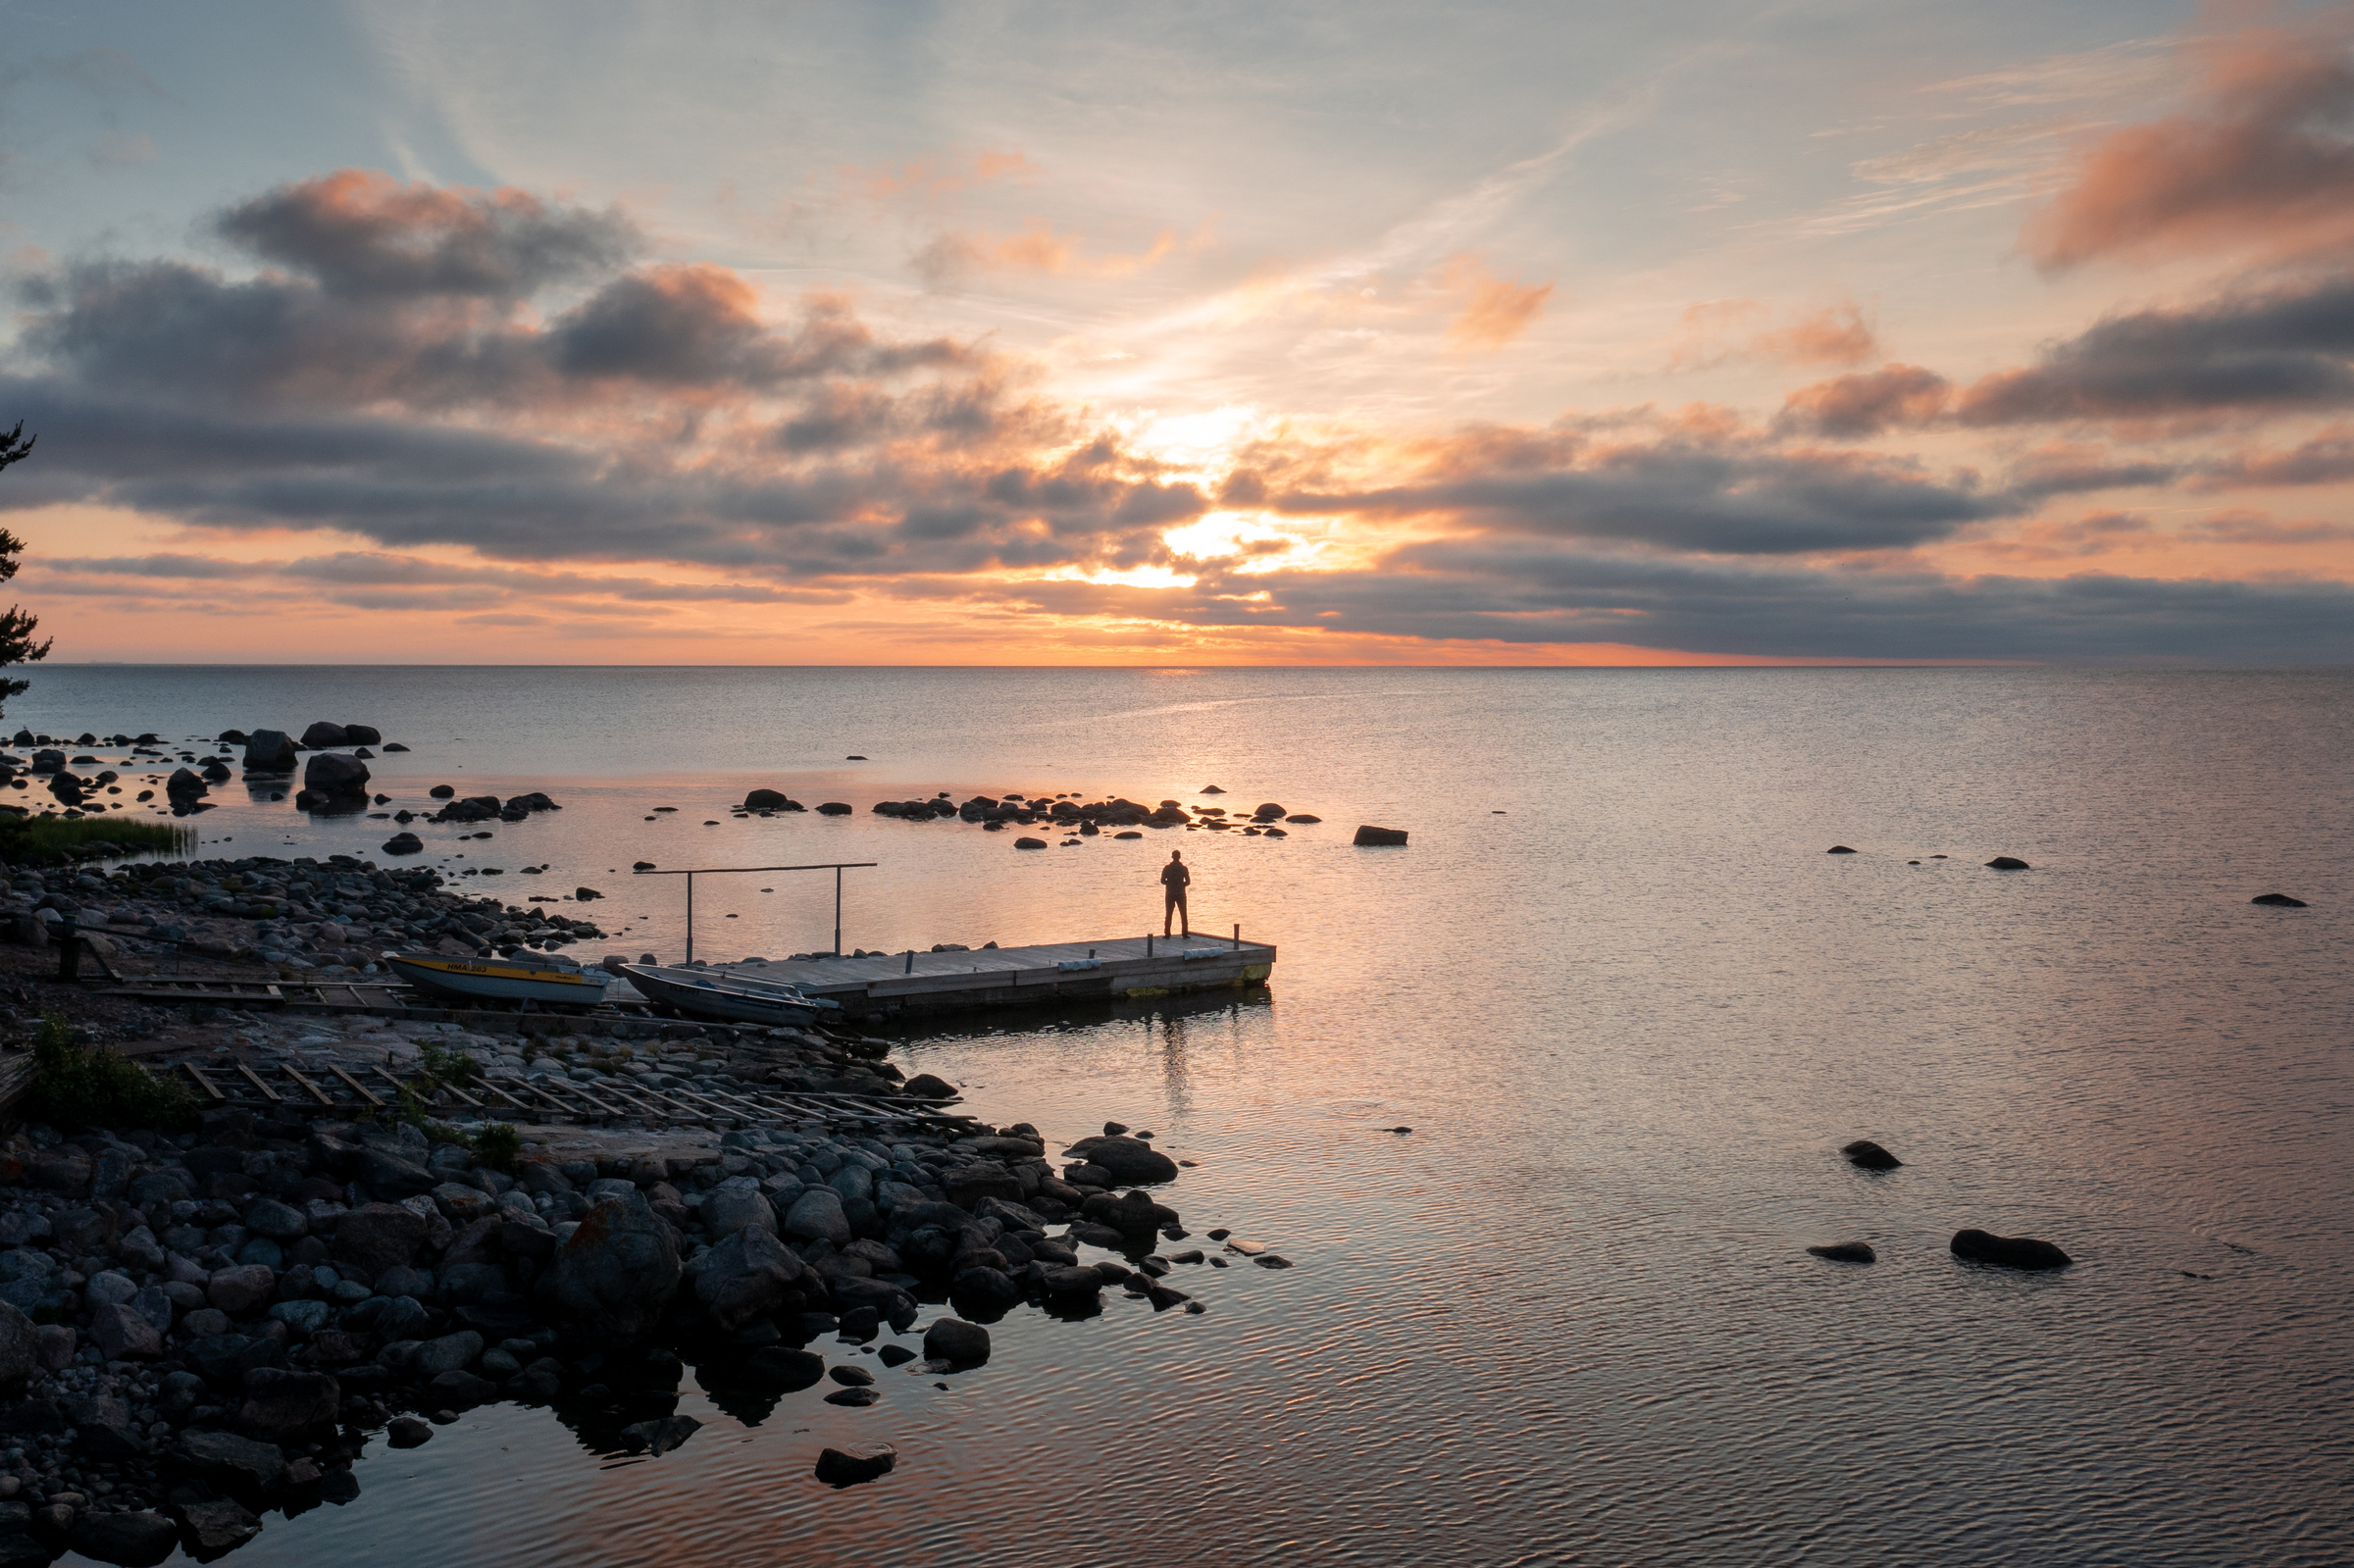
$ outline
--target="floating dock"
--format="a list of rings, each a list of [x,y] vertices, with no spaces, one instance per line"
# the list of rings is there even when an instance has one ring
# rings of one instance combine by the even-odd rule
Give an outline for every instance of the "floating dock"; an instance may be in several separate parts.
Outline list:
[[[1264,985],[1278,954],[1273,944],[1198,935],[1190,937],[1132,937],[952,952],[926,952],[709,966],[791,983],[808,994],[838,1003],[851,1020],[909,1018],[998,1007],[1139,998]]]

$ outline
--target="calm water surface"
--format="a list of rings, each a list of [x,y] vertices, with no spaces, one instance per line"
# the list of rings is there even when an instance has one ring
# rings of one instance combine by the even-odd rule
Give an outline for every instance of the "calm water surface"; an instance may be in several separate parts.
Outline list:
[[[680,1406],[708,1423],[684,1449],[649,1463],[603,1458],[545,1412],[488,1408],[410,1453],[371,1450],[359,1502],[271,1523],[239,1564],[1171,1563],[2339,1563],[2354,1559],[2354,1227],[2349,1211],[2354,677],[2342,672],[998,672],[52,668],[7,718],[49,733],[370,722],[415,750],[377,762],[379,788],[411,805],[435,782],[502,794],[544,787],[568,808],[476,841],[418,825],[444,870],[497,866],[506,895],[601,885],[615,950],[681,952],[679,885],[626,869],[874,859],[845,884],[844,946],[1069,939],[1143,932],[1169,846],[1196,864],[1197,925],[1278,942],[1274,986],[1251,1003],[1027,1019],[910,1035],[898,1060],[957,1080],[980,1112],[1072,1138],[1116,1116],[1198,1162],[1168,1195],[1196,1231],[1226,1224],[1298,1261],[1291,1272],[1180,1270],[1207,1315],[1155,1314],[1123,1298],[1079,1324],[1017,1310],[985,1370],[941,1381],[887,1372],[877,1407],[843,1411],[808,1390],[764,1412],[721,1412],[690,1381]],[[876,799],[1018,790],[1187,799],[1210,783],[1327,819],[1280,843],[1195,832],[1021,855],[1002,834],[871,817]],[[697,953],[717,959],[829,945],[831,880],[785,874],[697,883]],[[230,785],[201,822],[209,852],[373,852],[387,824],[304,819]],[[1958,1265],[1944,1244],[1964,1225],[2057,1239],[2081,1261],[2031,1277]],[[823,1442],[896,1442],[895,1476],[838,1495],[807,1478]],[[757,783],[857,813],[736,822],[722,808]],[[1888,1143],[1909,1165],[1871,1177],[1835,1157],[1857,1136]],[[1818,1262],[1804,1245],[1856,1238],[1880,1251],[1869,1269]],[[1357,822],[1411,829],[1407,850],[1349,848]],[[2251,908],[2279,889],[2311,909]]]

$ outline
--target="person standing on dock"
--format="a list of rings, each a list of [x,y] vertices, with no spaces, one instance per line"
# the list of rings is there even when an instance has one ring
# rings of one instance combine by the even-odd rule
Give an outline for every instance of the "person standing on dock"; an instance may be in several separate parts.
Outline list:
[[[1187,912],[1187,889],[1190,885],[1190,870],[1182,861],[1181,851],[1172,851],[1169,863],[1163,867],[1159,877],[1164,889],[1164,936],[1170,935],[1169,927],[1173,920],[1180,925],[1182,935],[1190,936],[1190,917]]]

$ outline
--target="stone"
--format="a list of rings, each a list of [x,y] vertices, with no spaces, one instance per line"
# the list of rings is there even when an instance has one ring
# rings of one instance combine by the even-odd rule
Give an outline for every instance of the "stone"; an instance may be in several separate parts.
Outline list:
[[[753,1352],[745,1367],[746,1377],[764,1387],[785,1391],[793,1391],[813,1386],[824,1377],[826,1368],[822,1356],[806,1350],[771,1344]]]
[[[856,1365],[845,1364],[833,1367],[828,1376],[837,1384],[845,1387],[870,1387],[875,1381],[871,1373]]]
[[[84,1512],[76,1521],[66,1543],[73,1551],[101,1562],[142,1568],[163,1562],[179,1543],[179,1528],[171,1519],[150,1510],[106,1513]]]
[[[825,1396],[825,1403],[849,1407],[866,1407],[878,1402],[880,1395],[877,1389],[862,1387],[839,1389]]]
[[[782,1221],[784,1234],[802,1240],[826,1239],[840,1248],[853,1239],[840,1194],[827,1187],[812,1187],[794,1200]]]
[[[305,764],[303,774],[303,788],[329,798],[341,799],[366,796],[370,774],[365,762],[350,754],[331,751],[316,751]]]
[[[429,1401],[439,1407],[463,1407],[490,1402],[498,1397],[499,1390],[496,1384],[472,1372],[454,1369],[436,1375],[425,1386]]]
[[[186,1546],[202,1561],[234,1550],[257,1537],[263,1528],[258,1518],[232,1499],[217,1498],[177,1504],[175,1510]]]
[[[955,1097],[957,1092],[953,1086],[932,1074],[924,1073],[906,1081],[901,1087],[902,1092],[918,1097],[933,1099],[947,1099]]]
[[[233,1317],[244,1316],[260,1308],[272,1298],[278,1286],[277,1273],[264,1264],[244,1264],[213,1271],[206,1285],[206,1297],[212,1307]]]
[[[289,774],[295,770],[297,760],[295,743],[288,733],[272,730],[261,730],[252,733],[246,739],[243,768],[246,773]]]
[[[242,1221],[248,1231],[285,1243],[309,1235],[309,1221],[302,1212],[277,1199],[263,1198],[249,1207]]]
[[[168,779],[165,787],[167,797],[176,802],[196,799],[209,792],[209,785],[201,775],[185,767],[175,771]],[[65,777],[61,775],[58,782],[63,784]]]
[[[1862,1169],[1877,1171],[1900,1168],[1904,1163],[1881,1145],[1868,1139],[1858,1139],[1843,1146],[1840,1152],[1852,1164]]]
[[[774,1237],[779,1226],[774,1206],[755,1187],[740,1187],[724,1184],[705,1196],[699,1212],[705,1231],[716,1239],[726,1238],[748,1226],[760,1229]]]
[[[1126,1183],[1151,1183],[1174,1180],[1177,1175],[1177,1163],[1146,1142],[1131,1137],[1114,1135],[1085,1138],[1071,1147],[1068,1154],[1083,1163],[1108,1170],[1116,1181]]]
[[[732,1333],[774,1314],[784,1305],[786,1293],[800,1284],[807,1272],[805,1265],[768,1231],[749,1223],[727,1236],[703,1257],[696,1275],[696,1294],[720,1330]]]
[[[615,1343],[638,1340],[656,1326],[677,1290],[682,1272],[675,1231],[635,1190],[595,1201],[570,1238],[561,1243],[534,1289],[536,1303],[558,1327],[579,1338]]]
[[[2005,855],[1999,855],[1984,864],[1987,868],[2007,871],[2031,869],[2028,863],[2016,857]]]
[[[438,1209],[451,1220],[460,1225],[470,1225],[494,1214],[497,1204],[493,1196],[473,1186],[452,1182],[444,1182],[435,1187],[430,1194]]]
[[[2074,1260],[2054,1243],[2036,1239],[1997,1237],[1981,1230],[1967,1229],[1956,1233],[1950,1244],[1951,1253],[1959,1257],[1995,1266],[2025,1270],[2049,1270],[2071,1265]]]
[[[110,1360],[152,1360],[163,1354],[163,1340],[154,1324],[128,1303],[107,1302],[92,1308],[90,1332],[93,1340]]]
[[[1860,1241],[1820,1245],[1810,1245],[1806,1249],[1810,1254],[1829,1260],[1868,1264],[1876,1261],[1876,1254],[1869,1244]]]
[[[363,725],[347,725],[342,727],[346,737],[346,743],[353,745],[379,745],[383,743],[381,732],[374,727]]]
[[[665,1418],[635,1423],[622,1429],[620,1435],[624,1447],[632,1451],[644,1451],[656,1456],[677,1448],[701,1428],[701,1423],[691,1416],[675,1415]]]
[[[28,1316],[13,1304],[0,1300],[0,1388],[14,1388],[23,1384],[42,1362],[39,1332]]]
[[[395,835],[380,846],[383,853],[396,856],[421,853],[425,847],[423,841],[414,833],[405,831]]]
[[[484,1353],[485,1341],[481,1334],[472,1330],[466,1330],[428,1340],[420,1346],[411,1363],[413,1371],[421,1378],[433,1378],[443,1372],[461,1370],[471,1367]]]
[[[428,1230],[424,1218],[397,1204],[372,1203],[340,1217],[331,1245],[333,1257],[338,1262],[350,1263],[372,1280],[390,1269],[408,1264],[425,1240]]]
[[[1357,846],[1405,846],[1408,840],[1408,831],[1367,826],[1358,826],[1352,843]]]
[[[749,791],[745,797],[742,809],[749,811],[783,809],[789,805],[789,797],[778,791],[766,788],[756,788]]]
[[[2254,905],[2286,908],[2304,908],[2309,907],[2307,902],[2282,893],[2273,892],[2254,897],[2249,901]]]
[[[1018,850],[1043,850],[1049,847],[1048,842],[1044,839],[1028,836],[1016,837],[1014,847]]]
[[[959,1364],[979,1364],[988,1361],[991,1351],[990,1333],[985,1327],[952,1317],[938,1319],[927,1330],[923,1340],[926,1359],[947,1361]]]
[[[1837,855],[1855,854],[1859,852],[1852,847],[1841,844],[1831,846],[1825,853]]]
[[[344,727],[321,720],[308,726],[302,735],[301,743],[304,748],[314,750],[336,747],[353,744]]]
[[[840,1488],[870,1482],[892,1472],[896,1466],[896,1449],[891,1443],[872,1443],[844,1448],[829,1446],[823,1448],[814,1468],[815,1479],[821,1483]]]
[[[404,1416],[395,1419],[386,1425],[387,1445],[396,1449],[405,1449],[420,1446],[431,1440],[434,1431],[429,1423],[415,1416]]]
[[[314,1428],[333,1421],[341,1396],[336,1379],[322,1372],[260,1367],[245,1373],[245,1397],[237,1422],[246,1435],[263,1442],[281,1442],[292,1441]]]
[[[825,802],[814,809],[820,814],[834,816],[844,816],[852,814],[853,808],[845,802]]]
[[[273,1444],[223,1432],[191,1429],[180,1434],[172,1446],[172,1452],[181,1463],[203,1475],[227,1482],[232,1489],[250,1494],[266,1494],[276,1491],[284,1483],[285,1463],[282,1453]]]

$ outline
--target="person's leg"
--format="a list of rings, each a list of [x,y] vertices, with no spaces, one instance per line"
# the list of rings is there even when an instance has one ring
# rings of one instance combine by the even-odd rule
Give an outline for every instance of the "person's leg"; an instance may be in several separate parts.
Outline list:
[[[1164,937],[1170,935],[1176,912],[1182,901],[1181,895],[1174,887],[1164,887]]]
[[[1180,935],[1190,936],[1190,916],[1188,912],[1186,889],[1178,888],[1175,892],[1176,912],[1180,921]]]

